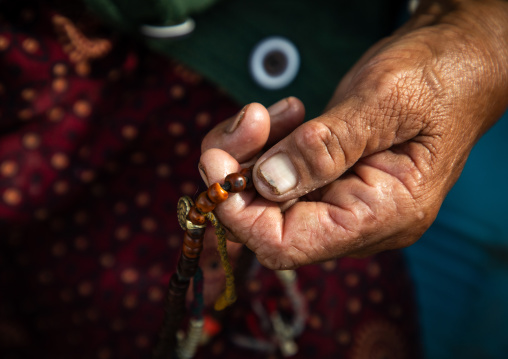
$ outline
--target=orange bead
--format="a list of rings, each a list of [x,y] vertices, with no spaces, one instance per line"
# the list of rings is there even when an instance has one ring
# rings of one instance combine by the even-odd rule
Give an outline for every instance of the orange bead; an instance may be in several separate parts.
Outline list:
[[[188,258],[198,258],[201,252],[201,249],[203,248],[192,248],[185,245],[183,245],[182,250],[183,254]]]
[[[208,197],[213,203],[218,204],[224,202],[228,197],[228,192],[221,187],[219,183],[214,183],[209,187],[207,192],[208,196]]]
[[[199,212],[195,206],[193,206],[190,210],[187,216],[187,217],[193,224],[197,225],[201,225],[205,224],[206,219],[204,215]]]
[[[227,175],[225,179],[225,184],[229,183],[230,188],[229,192],[237,193],[243,191],[246,187],[247,181],[245,177],[239,173],[233,173],[228,175]]]
[[[203,237],[199,238],[193,238],[188,234],[190,233],[185,232],[184,237],[183,243],[189,247],[192,248],[202,248],[203,244]]]
[[[186,232],[184,236],[183,246],[182,247],[182,251],[185,256],[189,258],[197,258],[201,252],[203,247],[203,238],[194,239]]]
[[[213,211],[216,205],[209,198],[206,191],[200,194],[197,199],[195,204],[196,208],[200,210],[202,214],[203,213],[207,213]]]

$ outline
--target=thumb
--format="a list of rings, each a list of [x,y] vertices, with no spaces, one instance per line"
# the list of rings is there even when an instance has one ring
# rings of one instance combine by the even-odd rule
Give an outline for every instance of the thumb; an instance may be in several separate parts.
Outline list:
[[[397,87],[396,82],[385,77],[374,82],[370,81],[371,87],[365,86],[365,82],[351,94],[318,118],[302,124],[289,135],[267,151],[256,163],[253,175],[256,188],[263,197],[273,201],[284,201],[300,197],[335,180],[356,163],[360,158],[385,149],[408,140],[417,135],[422,129],[421,116],[410,110],[410,96],[406,99],[402,90]]]

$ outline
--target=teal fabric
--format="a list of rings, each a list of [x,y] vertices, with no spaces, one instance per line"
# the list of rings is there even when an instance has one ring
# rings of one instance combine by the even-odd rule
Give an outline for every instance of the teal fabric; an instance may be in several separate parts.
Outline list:
[[[508,112],[479,142],[473,150],[459,180],[447,197],[434,224],[418,242],[406,250],[411,272],[415,282],[420,312],[424,345],[429,359],[447,359],[451,358],[472,359],[480,358],[503,359],[508,357],[508,179],[508,147],[505,142],[508,132]]]

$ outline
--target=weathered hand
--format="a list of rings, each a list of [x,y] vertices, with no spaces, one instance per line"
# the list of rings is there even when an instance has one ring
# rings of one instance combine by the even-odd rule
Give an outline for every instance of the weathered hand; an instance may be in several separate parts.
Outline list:
[[[302,103],[293,97],[282,101],[266,110],[262,105],[254,103],[247,106],[235,117],[229,119],[220,124],[208,134],[202,145],[204,151],[214,147],[230,152],[235,161],[252,161],[266,144],[274,144],[303,122],[304,116],[304,109]],[[205,279],[204,294],[205,305],[212,305],[224,289],[225,275],[219,264],[220,259],[217,250],[217,241],[213,229],[209,228],[205,234],[204,247],[201,257],[200,265],[203,270]],[[236,264],[240,246],[231,242],[228,246],[228,252],[232,262]],[[233,171],[223,173],[222,179],[228,174]],[[226,170],[226,168],[216,168],[216,170]],[[220,159],[219,155],[216,160]]]
[[[472,147],[481,136],[502,114],[508,102],[508,3],[496,0],[478,1],[423,1],[413,18],[392,36],[383,40],[366,53],[341,82],[326,111],[323,115],[300,126],[264,153],[256,162],[254,169],[254,182],[259,195],[252,191],[234,196],[215,210],[235,238],[254,251],[262,264],[273,269],[289,268],[341,256],[362,256],[384,250],[403,247],[414,243],[434,220],[444,198],[459,176]],[[226,174],[239,170],[239,162],[246,160],[259,150],[262,146],[242,157],[237,153],[254,147],[244,142],[250,137],[247,133],[231,146],[213,146],[217,132],[204,141],[201,166],[209,183],[222,180]],[[299,199],[293,206],[283,212],[280,202]]]

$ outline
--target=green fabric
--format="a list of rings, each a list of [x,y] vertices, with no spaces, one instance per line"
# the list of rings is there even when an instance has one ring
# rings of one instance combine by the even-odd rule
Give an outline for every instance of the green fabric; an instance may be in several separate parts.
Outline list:
[[[316,116],[322,111],[342,76],[368,47],[389,31],[396,15],[397,0],[378,1],[366,0],[347,1],[343,0],[223,0],[204,11],[214,0],[178,0],[165,2],[158,0],[85,0],[91,9],[101,14],[102,18],[125,31],[136,31],[140,25],[149,21],[155,24],[165,18],[177,18],[183,14],[190,15],[196,22],[196,30],[184,39],[166,40],[143,38],[147,45],[152,49],[165,54],[183,63],[222,87],[241,104],[256,101],[268,106],[283,97],[296,96],[304,101],[309,119]],[[275,35],[285,37],[295,44],[301,56],[301,68],[295,80],[286,88],[279,90],[267,90],[258,86],[250,76],[248,66],[249,56],[255,45],[264,38]]]
[[[166,54],[184,63],[221,86],[241,104],[254,101],[269,105],[284,97],[292,95],[301,98],[306,105],[308,118],[317,116],[325,106],[342,76],[368,47],[388,31],[387,22],[394,18],[382,15],[390,8],[381,2],[368,0],[346,1],[316,0],[312,1],[276,0],[228,0],[220,3],[203,13],[195,16],[196,28],[195,32],[183,40],[163,40],[147,39],[147,43],[151,48]],[[248,70],[248,63],[251,50],[262,39],[274,35],[286,37],[296,45],[301,55],[301,68],[295,80],[286,88],[279,90],[267,90],[258,86],[251,77]]]
[[[203,10],[220,0],[83,0],[88,8],[97,14],[106,22],[123,31],[132,33],[137,31],[141,25],[147,25],[164,26],[177,24],[183,22],[189,15]]]

